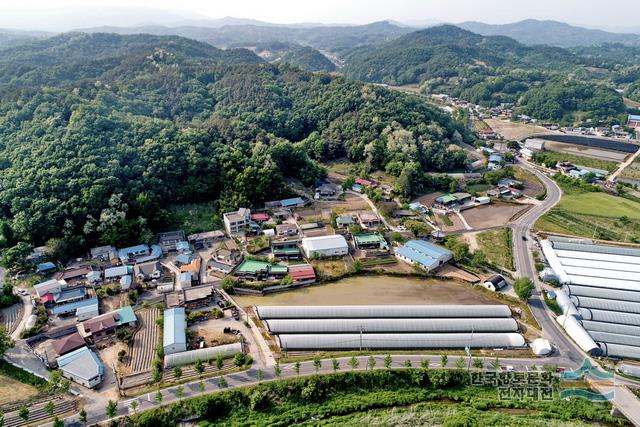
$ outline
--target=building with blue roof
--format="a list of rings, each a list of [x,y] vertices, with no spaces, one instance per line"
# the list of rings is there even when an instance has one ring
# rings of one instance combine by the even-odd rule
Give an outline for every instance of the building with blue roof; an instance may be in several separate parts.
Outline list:
[[[64,377],[69,379],[88,388],[92,388],[101,383],[104,377],[104,365],[97,355],[87,347],[85,346],[57,358],[58,367]]]
[[[45,263],[38,264],[36,267],[37,272],[40,273],[46,273],[50,272],[55,271],[57,267],[56,266],[53,262],[43,262]]]
[[[91,311],[93,312],[97,311],[98,307],[98,297],[93,297],[95,298],[86,299],[74,302],[68,304],[64,304],[58,305],[51,310],[51,313],[56,316],[74,313],[80,308],[85,307],[95,307],[95,310]]]
[[[128,326],[135,326],[137,321],[137,317],[134,312],[131,306],[126,306],[113,311],[116,315],[116,323],[117,327]]]
[[[423,240],[411,240],[395,250],[396,257],[409,264],[416,265],[429,272],[448,262],[453,257],[453,253],[445,248]]]
[[[163,342],[164,355],[182,352],[186,351],[186,326],[185,311],[184,307],[177,307],[164,311]]]
[[[304,200],[300,197],[295,197],[297,198],[293,198],[285,199],[280,201],[282,207],[287,208],[299,207],[303,207],[304,205]]]

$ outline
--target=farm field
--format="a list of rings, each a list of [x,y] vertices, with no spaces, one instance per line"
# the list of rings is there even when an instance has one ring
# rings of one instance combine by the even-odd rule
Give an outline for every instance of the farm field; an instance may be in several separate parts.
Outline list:
[[[27,400],[38,395],[39,391],[36,387],[23,383],[0,373],[0,405],[16,401],[19,396],[19,400]]]
[[[501,228],[503,229],[493,230],[482,232],[476,235],[476,240],[478,245],[478,249],[484,253],[488,261],[499,266],[513,271],[514,267],[512,244],[512,236],[511,229],[507,228]]]
[[[491,204],[477,207],[463,211],[462,214],[469,225],[474,229],[480,229],[490,227],[500,226],[508,223],[514,215],[530,207],[529,205],[512,203],[491,202]]]
[[[640,203],[627,199],[599,192],[594,193],[581,193],[565,194],[559,204],[537,221],[535,226],[539,230],[554,233],[566,234],[612,241],[640,242]]]
[[[543,195],[546,191],[544,186],[540,180],[534,175],[530,172],[520,167],[513,167],[514,175],[514,179],[524,182],[524,189],[523,191],[525,195],[535,198]]]

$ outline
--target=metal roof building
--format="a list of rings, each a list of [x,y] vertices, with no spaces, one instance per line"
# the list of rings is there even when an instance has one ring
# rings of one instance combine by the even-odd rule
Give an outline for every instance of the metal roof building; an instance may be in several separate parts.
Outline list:
[[[57,358],[58,366],[64,377],[68,378],[88,388],[92,388],[99,384],[102,380],[104,375],[104,366],[96,354],[85,346]]]
[[[371,318],[375,319],[384,318],[490,318],[511,317],[511,309],[505,305],[393,305],[389,306],[379,305],[363,305],[361,306],[256,306],[256,312],[261,319],[310,319],[355,318]]]
[[[309,334],[279,335],[278,340],[281,348],[288,350],[341,350],[362,348],[367,349],[382,349],[395,348],[400,349],[423,348],[442,349],[465,348],[516,348],[525,346],[525,339],[519,333],[453,333],[451,334]]]
[[[186,328],[185,311],[184,307],[176,307],[164,311],[163,344],[164,351],[165,355],[186,351]]]
[[[511,318],[456,318],[440,319],[407,318],[403,319],[273,319],[264,321],[271,334],[305,334],[328,333],[359,333],[360,331],[370,333],[422,333],[477,332],[518,332],[517,322]]]
[[[447,249],[429,242],[421,240],[410,240],[400,247],[395,252],[397,257],[406,262],[412,264],[416,264],[428,271],[430,271],[440,266],[448,261],[453,257],[453,253]]]
[[[347,255],[349,250],[346,239],[341,235],[327,235],[329,236],[324,236],[303,238],[301,244],[302,249],[304,252],[306,257],[310,258],[315,257],[321,257],[342,256]]]

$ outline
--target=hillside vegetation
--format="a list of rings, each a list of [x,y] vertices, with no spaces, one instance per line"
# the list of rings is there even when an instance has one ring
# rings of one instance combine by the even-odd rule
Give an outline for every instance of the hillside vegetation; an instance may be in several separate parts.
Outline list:
[[[344,71],[349,78],[398,85],[419,83],[424,91],[432,93],[446,93],[485,106],[494,106],[504,103],[513,103],[520,107],[519,111],[540,119],[571,122],[578,118],[585,119],[623,120],[625,110],[621,96],[605,84],[605,80],[611,77],[613,64],[598,64],[602,67],[597,69],[594,58],[584,58],[561,48],[542,46],[526,46],[512,39],[502,36],[485,37],[453,26],[445,25],[411,33],[384,44],[355,50],[348,57]]]
[[[199,42],[178,37],[72,33],[33,43],[22,48],[0,51],[0,167],[3,175],[0,190],[0,215],[7,223],[5,241],[8,246],[23,241],[39,245],[54,237],[60,253],[77,252],[94,243],[126,244],[150,240],[152,231],[170,222],[165,208],[170,204],[214,201],[218,211],[259,205],[266,200],[291,195],[286,182],[292,178],[312,186],[325,172],[314,162],[346,157],[353,162],[363,162],[368,170],[386,169],[403,178],[408,191],[417,190],[428,178],[425,172],[450,170],[465,165],[466,157],[461,150],[449,151],[449,144],[466,138],[466,131],[441,112],[411,97],[324,74],[311,74],[286,65],[269,65],[247,49],[224,51]],[[19,244],[13,254],[27,252],[29,247]]]

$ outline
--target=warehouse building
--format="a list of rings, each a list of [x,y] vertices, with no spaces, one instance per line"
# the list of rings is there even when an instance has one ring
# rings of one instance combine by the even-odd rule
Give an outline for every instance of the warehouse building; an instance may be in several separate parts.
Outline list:
[[[517,322],[512,318],[509,307],[502,305],[485,306],[481,305],[453,305],[449,306],[257,306],[255,312],[283,350],[317,350],[380,349],[386,348],[409,349],[425,348],[438,349],[481,348],[519,348],[525,346],[525,340],[518,332]]]
[[[410,240],[400,247],[396,249],[395,253],[397,258],[412,265],[416,265],[429,272],[441,266],[453,258],[453,253],[443,247],[421,240]]]
[[[182,307],[176,307],[164,311],[163,344],[164,354],[167,355],[186,351],[186,330],[185,309]]]
[[[346,239],[340,235],[329,235],[327,236],[323,236],[303,238],[301,246],[304,253],[307,258],[321,258],[347,255],[349,251]]]

